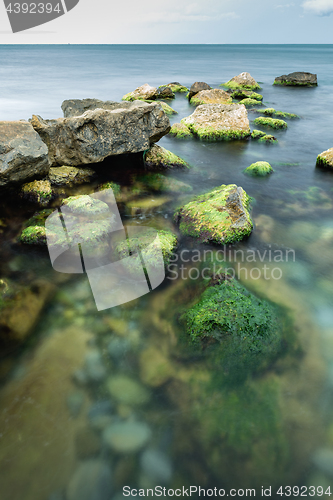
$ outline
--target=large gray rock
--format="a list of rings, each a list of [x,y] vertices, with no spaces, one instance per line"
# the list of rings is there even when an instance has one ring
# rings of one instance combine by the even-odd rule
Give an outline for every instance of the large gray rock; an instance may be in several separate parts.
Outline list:
[[[42,178],[48,173],[49,169],[47,148],[39,136],[28,121],[0,121],[0,187],[4,187],[10,184],[19,183],[23,183],[36,178]]]
[[[204,82],[195,82],[190,88],[189,95],[188,93],[188,98],[189,100],[195,95],[199,92],[203,90],[208,90],[212,88],[206,83]]]
[[[86,112],[86,111],[98,109],[114,110],[117,109],[132,109],[132,104],[128,102],[104,101],[92,98],[88,98],[84,99],[72,99],[63,101],[61,108],[63,111],[65,119],[68,117],[79,116]]]
[[[275,78],[274,85],[293,86],[317,86],[317,75],[306,72],[294,72],[287,75],[283,75]]]
[[[103,161],[106,157],[120,154],[142,152],[148,149],[154,143],[170,131],[170,123],[160,104],[136,101],[136,102],[119,103],[111,109],[103,109],[99,108],[86,111],[81,115],[53,120],[43,120],[40,116],[33,115],[31,123],[48,147],[49,153],[49,162],[51,166],[76,166],[82,164],[97,163]],[[67,112],[75,114],[75,108],[70,112],[67,107]]]

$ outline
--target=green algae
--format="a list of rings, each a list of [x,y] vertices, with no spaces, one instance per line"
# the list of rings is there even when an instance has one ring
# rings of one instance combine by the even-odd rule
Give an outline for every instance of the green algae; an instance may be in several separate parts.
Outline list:
[[[260,143],[273,144],[277,144],[278,142],[278,140],[272,135],[266,134],[258,139],[259,144]]]
[[[245,98],[240,101],[239,104],[243,104],[247,107],[254,107],[259,105],[260,104],[258,100],[250,98]]]
[[[120,194],[121,190],[121,186],[114,182],[110,181],[103,184],[99,187],[99,191],[101,190],[112,189],[115,196],[115,197]]]
[[[185,124],[181,123],[176,123],[171,126],[171,128],[168,134],[178,139],[185,139],[192,138],[193,136],[191,132],[187,126]]]
[[[18,240],[22,243],[30,245],[36,245],[41,246],[39,245],[45,246],[46,244],[46,231],[45,227],[41,227],[41,226],[36,225],[34,226],[29,226],[24,229],[21,234]]]
[[[279,111],[277,111],[273,108],[266,108],[262,110],[261,109],[257,111],[266,116],[281,118],[298,119],[300,118],[297,114]]]
[[[139,190],[141,193],[146,189],[151,191],[162,192],[170,192],[185,193],[193,191],[193,187],[176,179],[159,174],[155,174],[143,175],[137,176],[135,180],[139,183]]]
[[[167,87],[171,88],[172,92],[175,93],[186,93],[190,90],[186,87],[181,85],[175,84],[168,84],[166,85],[162,85],[157,88],[160,88]]]
[[[171,106],[164,102],[159,100],[145,100],[145,102],[150,103],[156,103],[160,104],[163,110],[166,114],[170,116],[174,114],[178,114],[178,112],[171,107]]]
[[[282,120],[278,119],[275,119],[267,117],[259,117],[254,120],[254,124],[269,127],[275,129],[286,129],[288,126],[286,122]]]
[[[265,132],[255,129],[254,129],[251,134],[251,138],[256,140],[257,139],[258,139],[265,136],[266,134]]]
[[[74,214],[80,215],[93,216],[101,214],[105,214],[109,213],[109,208],[107,204],[100,200],[94,199],[87,195],[79,195],[75,196],[69,197],[63,200],[63,204],[70,209],[70,211]]]
[[[272,173],[273,173],[273,169],[269,163],[264,161],[259,161],[252,164],[244,170],[244,174],[245,173],[252,176],[266,176]]]
[[[223,185],[205,194],[198,196],[175,212],[175,221],[179,223],[179,227],[181,232],[186,235],[198,238],[201,242],[212,242],[220,244],[226,244],[241,240],[252,232],[253,224],[248,211],[250,203],[250,199],[243,189],[233,184],[229,185]]]
[[[240,84],[231,80],[227,82],[220,84],[220,86],[225,87],[236,90],[246,89],[244,90],[257,90],[261,89],[260,85],[259,84],[249,85]]]
[[[246,99],[248,98],[253,99],[258,101],[262,101],[263,100],[263,96],[260,94],[255,92],[238,89],[231,93],[232,98],[237,99]],[[258,103],[257,103],[258,105],[260,104]]]
[[[150,170],[159,169],[166,170],[164,169],[181,168],[190,168],[189,164],[184,160],[175,154],[168,150],[155,144],[146,152],[144,160],[146,168]]]
[[[38,181],[37,180],[23,185],[21,192],[22,197],[34,203],[36,203],[42,206],[47,206],[53,197],[53,193],[50,182],[47,180],[40,180]]]
[[[247,138],[250,134],[250,130],[235,130],[217,129],[211,126],[207,126],[203,127],[192,123],[191,124],[187,124],[187,126],[191,132],[197,136],[200,140],[208,142],[226,141],[233,140],[239,140]],[[183,123],[183,120],[180,121]]]

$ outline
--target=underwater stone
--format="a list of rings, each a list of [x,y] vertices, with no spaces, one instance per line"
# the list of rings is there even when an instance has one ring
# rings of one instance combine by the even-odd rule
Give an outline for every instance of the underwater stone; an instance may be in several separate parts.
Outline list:
[[[147,403],[150,398],[150,394],[148,390],[141,384],[135,380],[125,375],[116,375],[108,378],[106,385],[109,392],[111,396],[119,402],[129,405],[142,405]]]
[[[172,476],[172,465],[170,460],[168,456],[159,450],[149,448],[144,450],[142,454],[140,459],[140,463],[143,473],[150,479],[154,481],[165,483],[169,482]]]
[[[137,421],[127,421],[110,424],[103,432],[103,441],[112,449],[120,453],[133,453],[138,451],[146,445],[150,439],[152,434],[151,430],[146,423]]]
[[[94,382],[100,382],[104,380],[107,374],[106,368],[105,368],[101,354],[97,349],[95,349],[90,351],[86,354],[85,361],[84,369],[86,374],[89,381]]]
[[[179,224],[180,229],[183,234],[196,237],[203,242],[213,242],[221,244],[226,244],[241,240],[245,237],[250,235],[253,227],[253,224],[248,211],[250,199],[243,189],[233,184],[229,185],[223,185],[205,194],[197,196],[190,202],[177,210],[174,217]]]
[[[20,194],[22,198],[26,200],[44,207],[48,205],[52,198],[53,194],[52,188],[49,180],[38,180],[25,184],[22,186]]]
[[[98,459],[91,459],[83,462],[76,469],[67,487],[66,492],[67,500],[110,500],[112,492],[112,478],[109,464],[108,463]]]
[[[254,119],[254,124],[269,127],[275,129],[285,129],[288,127],[286,122],[283,120],[270,118],[268,117],[259,117]]]

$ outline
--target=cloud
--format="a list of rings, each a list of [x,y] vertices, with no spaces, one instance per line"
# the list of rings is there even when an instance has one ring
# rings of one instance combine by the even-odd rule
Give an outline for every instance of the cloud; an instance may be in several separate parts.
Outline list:
[[[208,10],[209,14],[206,14],[207,10],[197,4],[191,4],[182,11],[172,11],[150,12],[144,15],[141,20],[146,23],[172,23],[195,22],[199,22],[216,21],[228,19],[235,19],[239,17],[235,12],[231,12],[223,13],[212,12]]]
[[[317,14],[315,15],[324,16],[329,16],[332,12],[333,14],[333,0],[306,0],[302,5],[305,10]]]

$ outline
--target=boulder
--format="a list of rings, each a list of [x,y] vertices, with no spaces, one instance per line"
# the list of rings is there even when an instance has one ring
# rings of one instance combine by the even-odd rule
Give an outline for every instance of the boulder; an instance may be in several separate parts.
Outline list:
[[[194,105],[209,104],[227,104],[232,103],[232,99],[230,94],[221,89],[213,89],[209,90],[204,90],[200,91],[191,98],[190,103]]]
[[[180,230],[183,234],[197,238],[202,242],[212,242],[224,245],[242,240],[244,237],[249,236],[253,228],[253,224],[248,211],[250,199],[243,189],[233,184],[229,185],[223,185],[205,194],[199,195],[185,205],[179,208],[175,214],[175,220],[179,225]]]
[[[53,190],[52,192],[51,184],[49,180],[37,180],[23,185],[20,194],[22,198],[33,203],[37,204],[41,206],[47,206],[51,200],[53,195]]]
[[[160,104],[164,112],[168,115],[178,114],[178,112],[176,111],[170,106],[166,103],[162,101],[155,101],[155,102]]]
[[[317,75],[312,73],[304,72],[294,72],[287,75],[283,75],[275,78],[273,85],[294,86],[305,86],[309,87],[313,86],[317,86]]]
[[[192,97],[199,92],[203,90],[210,90],[211,88],[207,83],[203,82],[195,82],[190,88],[188,95],[189,100],[191,100]]]
[[[102,101],[97,99],[89,98],[84,99],[76,99],[66,100],[62,102],[61,108],[63,111],[65,119],[68,117],[79,116],[89,110],[93,110],[98,108],[103,109],[111,110],[118,109],[122,107],[125,109],[129,106],[124,103],[120,103],[113,101]]]
[[[158,88],[166,87],[170,87],[173,93],[187,93],[189,89],[187,87],[182,85],[178,82],[171,82],[171,83],[164,85],[163,85]]]
[[[114,110],[102,109],[88,110],[82,115],[52,120],[44,120],[40,117],[33,115],[31,123],[49,149],[49,162],[51,166],[76,166],[82,164],[97,163],[103,161],[106,157],[120,154],[142,152],[148,149],[152,143],[156,142],[170,130],[169,120],[159,104],[139,102],[119,104]]]
[[[260,86],[251,75],[247,72],[243,72],[238,75],[234,77],[230,80],[222,85],[232,89],[241,89],[254,90],[262,88]]]
[[[166,170],[174,168],[190,168],[187,162],[178,156],[162,147],[158,145],[154,144],[147,152],[144,161],[146,170]]]
[[[252,176],[266,176],[272,173],[273,169],[269,163],[264,161],[259,161],[252,164],[244,170],[245,173]]]
[[[331,148],[323,152],[317,156],[316,166],[320,167],[324,167],[332,169],[333,167],[333,148]]]
[[[127,101],[141,100],[154,99],[158,96],[158,92],[156,87],[153,87],[146,83],[146,84],[143,85],[137,88],[133,91],[123,96],[122,100]]]
[[[28,121],[0,121],[0,187],[4,187],[11,184],[28,182],[30,180],[44,177],[48,172],[49,168],[47,147]]]
[[[245,98],[240,101],[239,104],[243,104],[244,105],[248,108],[257,107],[255,106],[259,106],[262,104],[258,100],[250,98]]]
[[[237,99],[244,99],[249,98],[261,101],[263,100],[263,96],[262,95],[252,91],[243,89],[237,89],[232,92],[231,97]]]
[[[175,96],[171,88],[167,86],[163,87],[159,87],[159,88],[157,91],[158,97],[161,98],[174,98]]]
[[[66,166],[50,168],[49,174],[49,178],[52,185],[60,186],[64,185],[79,184],[89,182],[91,178],[95,176],[96,172],[89,168],[80,168]]]
[[[180,121],[189,128],[191,132],[197,135],[201,140],[212,141],[222,140],[241,139],[245,138],[250,135],[250,130],[248,117],[246,109],[244,105],[234,104],[205,104],[197,107],[193,114]]]

